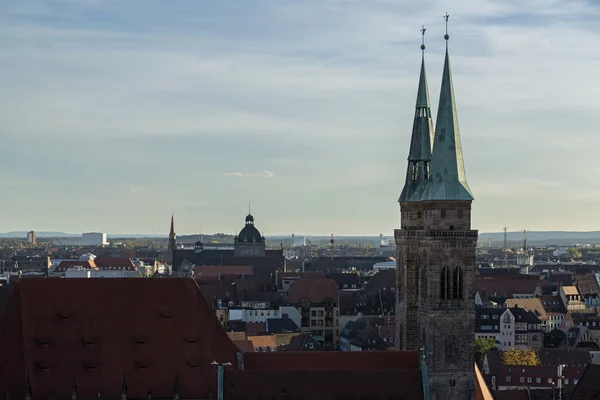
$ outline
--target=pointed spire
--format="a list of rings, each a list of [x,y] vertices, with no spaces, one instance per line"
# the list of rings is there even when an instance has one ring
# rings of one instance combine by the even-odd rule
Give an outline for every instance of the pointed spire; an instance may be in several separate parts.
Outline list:
[[[175,237],[174,220],[174,216],[172,213],[172,216],[170,228],[170,232],[169,236],[171,239]]]
[[[448,43],[449,37],[447,27],[449,15],[447,13],[444,17],[446,21],[446,33],[444,37],[446,44],[446,49],[442,80],[432,154],[431,171],[431,180],[422,198],[424,200],[474,200],[467,182],[464,165],[457,114],[448,49]]]
[[[429,165],[431,161],[431,148],[433,128],[433,124],[431,115],[427,79],[425,70],[424,57],[425,43],[424,45],[425,26],[421,28],[422,37],[422,59],[419,83],[418,85],[416,105],[412,133],[405,184],[398,202],[410,202],[419,201],[429,179]]]

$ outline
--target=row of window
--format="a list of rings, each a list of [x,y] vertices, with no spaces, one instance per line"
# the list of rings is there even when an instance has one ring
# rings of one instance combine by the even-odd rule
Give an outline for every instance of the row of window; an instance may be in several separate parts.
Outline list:
[[[528,383],[532,383],[534,378],[530,377],[520,377],[519,380],[520,383],[524,383],[526,378],[527,382]],[[534,382],[539,384],[543,382],[541,377],[536,377]],[[552,378],[547,378],[547,383],[549,384],[553,384],[554,379]],[[512,381],[512,377],[511,376],[507,376],[505,381],[510,383]],[[575,385],[578,383],[578,379],[573,379],[571,384]],[[570,382],[568,378],[564,378],[563,382],[565,383],[563,384],[569,384],[569,381]]]

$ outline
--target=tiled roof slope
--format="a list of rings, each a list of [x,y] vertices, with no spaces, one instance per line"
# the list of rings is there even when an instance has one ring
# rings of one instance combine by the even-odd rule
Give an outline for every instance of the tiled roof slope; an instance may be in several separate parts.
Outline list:
[[[578,400],[587,400],[596,399],[600,398],[600,386],[598,383],[600,380],[600,365],[588,364],[575,389],[571,399]]]
[[[331,279],[299,279],[293,281],[288,291],[288,300],[292,302],[299,302],[304,299],[308,299],[312,302],[322,302],[328,299],[330,299],[337,302],[339,300],[338,295],[338,290],[336,282]]]
[[[231,370],[226,372],[225,398],[229,400],[251,398],[258,396],[264,398],[286,398],[325,399],[346,398],[350,399],[367,398],[380,398],[413,400],[423,399],[422,382],[417,352],[331,352],[310,351],[306,352],[284,352],[244,353],[244,370]]]
[[[119,398],[124,374],[127,380],[129,398],[145,398],[150,388],[154,397],[171,398],[177,376],[182,398],[206,398],[210,382],[198,376],[212,376],[215,368],[210,364],[213,360],[235,363],[237,349],[220,326],[192,279],[31,279],[18,282],[0,319],[0,377],[0,394],[10,390],[12,398],[24,398],[27,376],[29,376],[34,399],[46,399],[50,392],[54,398],[69,398],[74,379],[81,398],[94,398],[100,388],[104,398]]]

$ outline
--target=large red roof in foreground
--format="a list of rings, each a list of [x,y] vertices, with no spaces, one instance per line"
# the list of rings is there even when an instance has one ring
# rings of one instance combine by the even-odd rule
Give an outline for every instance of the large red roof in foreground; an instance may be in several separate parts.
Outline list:
[[[10,392],[12,398],[24,398],[27,375],[30,379],[33,400],[70,398],[74,380],[78,390],[78,398],[96,398],[99,389],[103,398],[119,398],[124,373],[128,384],[127,398],[147,398],[150,389],[154,398],[172,398],[177,378],[181,399],[217,397],[216,369],[210,362],[231,362],[225,371],[224,400],[256,398],[283,399],[331,399],[378,395],[390,399],[422,399],[421,377],[416,352],[319,352],[243,353],[244,370],[238,370],[237,349],[223,330],[192,279],[28,279],[18,282],[0,318],[0,393]]]
[[[128,397],[145,398],[150,388],[154,397],[172,397],[176,376],[182,393],[198,396],[207,392],[209,382],[201,378],[208,370],[211,377],[215,368],[209,363],[214,360],[235,363],[237,349],[220,326],[193,281],[189,279],[31,279],[19,281],[0,319],[0,351],[4,352],[0,360],[0,394],[9,390],[17,398],[23,398],[27,375],[29,375],[34,399],[48,398],[48,393],[53,393],[53,398],[68,398],[75,379],[81,397],[93,398],[101,388],[103,398],[119,398],[124,373],[128,384]]]

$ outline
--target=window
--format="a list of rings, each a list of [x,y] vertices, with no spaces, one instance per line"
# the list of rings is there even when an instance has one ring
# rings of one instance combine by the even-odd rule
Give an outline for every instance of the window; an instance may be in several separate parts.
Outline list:
[[[452,295],[453,299],[462,300],[463,300],[463,272],[461,267],[457,266],[454,270],[453,275],[453,291]]]
[[[506,378],[506,382],[511,382],[511,376],[507,376]]]
[[[528,383],[532,383],[532,378],[530,377],[528,377],[527,380]]]
[[[524,377],[520,377],[520,382],[523,383],[524,383]]]
[[[446,216],[446,211],[447,210],[443,209],[441,211],[441,218],[445,218]]]
[[[569,379],[567,378],[565,378],[564,381],[565,384],[569,384]]]
[[[553,378],[548,378],[548,384],[552,384],[553,382]]]
[[[541,378],[539,377],[537,378],[536,379],[536,383],[541,383]]]
[[[444,267],[441,272],[440,281],[440,299],[443,300],[448,300],[450,297],[450,281],[451,279],[450,274],[450,270],[448,267]]]

